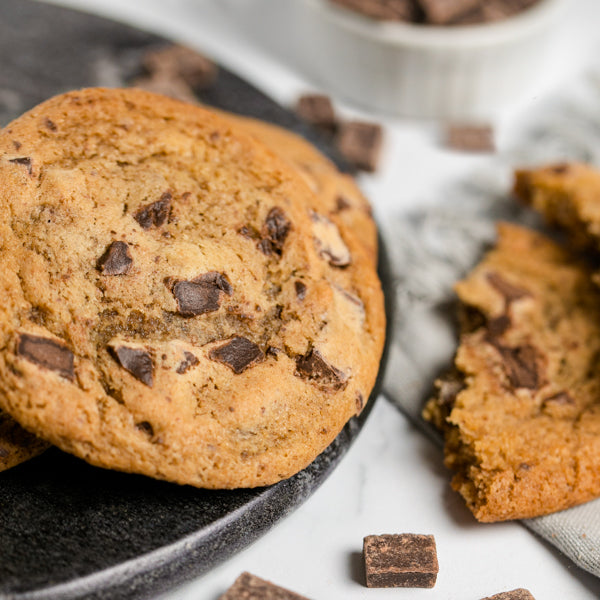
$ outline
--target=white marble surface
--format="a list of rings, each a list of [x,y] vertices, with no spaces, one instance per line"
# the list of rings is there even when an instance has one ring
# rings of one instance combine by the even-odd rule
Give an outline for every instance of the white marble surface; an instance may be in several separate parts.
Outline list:
[[[315,600],[413,598],[474,600],[517,587],[527,587],[538,600],[600,598],[600,580],[579,570],[518,523],[477,525],[458,496],[449,489],[449,476],[441,464],[440,453],[382,396],[358,439],[335,472],[309,500],[249,548],[202,577],[163,596],[165,600],[216,600],[242,571],[249,571]],[[284,104],[292,102],[302,91],[324,88],[307,74],[293,44],[294,30],[284,16],[293,0],[54,0],[60,4],[102,14],[145,28],[204,50]],[[451,180],[465,175],[491,158],[445,152],[439,144],[440,129],[434,124],[368,114],[336,97],[335,101],[345,116],[362,116],[383,122],[387,133],[384,157],[378,174],[360,179],[381,222],[392,212],[405,210],[425,202],[444,201],[443,187]],[[362,582],[360,557],[363,535],[401,532],[430,533],[436,536],[440,566],[437,584],[433,590],[367,589]],[[509,144],[521,117],[587,67],[600,47],[600,2],[596,0],[572,0],[572,7],[557,37],[552,68],[545,74],[534,93],[498,121],[499,145]]]

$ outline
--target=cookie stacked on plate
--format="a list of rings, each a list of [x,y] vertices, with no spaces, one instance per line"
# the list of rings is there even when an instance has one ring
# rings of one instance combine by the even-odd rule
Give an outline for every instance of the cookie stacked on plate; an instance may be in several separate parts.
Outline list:
[[[542,212],[551,224],[561,226],[570,239],[564,246],[537,232],[516,225],[500,224],[498,243],[456,288],[461,305],[461,335],[453,373],[437,382],[438,394],[427,406],[424,415],[445,433],[447,465],[457,472],[452,482],[479,521],[491,521],[533,517],[564,509],[600,496],[600,290],[594,266],[600,249],[600,173],[585,165],[567,164],[516,172],[514,191],[518,199]]]
[[[381,288],[375,271],[376,233],[362,195],[321,156],[304,147],[294,136],[272,129],[272,144],[257,123],[245,125],[207,110],[139,90],[87,89],[52,98],[10,124],[0,135],[0,211],[0,280],[4,296],[0,311],[0,407],[29,432],[96,465],[206,488],[250,487],[274,483],[303,469],[332,441],[348,419],[361,411],[373,387],[383,346],[385,316]]]

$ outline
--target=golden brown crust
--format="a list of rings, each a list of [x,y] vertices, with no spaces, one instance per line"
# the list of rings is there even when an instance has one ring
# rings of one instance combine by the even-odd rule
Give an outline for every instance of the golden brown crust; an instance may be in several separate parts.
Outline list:
[[[242,130],[209,111],[139,90],[87,89],[53,98],[19,118],[0,133],[0,207],[8,217],[1,223],[0,284],[6,299],[0,310],[0,405],[30,431],[94,464],[207,488],[263,486],[289,476],[312,462],[368,397],[374,382],[383,343],[384,316],[381,289],[372,264],[356,240],[314,209],[312,192],[289,165]]]
[[[460,378],[450,387],[439,384],[440,394],[428,404],[424,416],[444,429],[446,441],[446,464],[456,472],[452,486],[461,493],[478,520],[487,522],[532,517],[564,509],[600,496],[600,375],[596,364],[600,355],[600,294],[591,282],[589,271],[568,253],[541,234],[513,225],[501,224],[497,245],[456,289],[463,305],[480,314],[480,320],[466,320],[455,361]]]

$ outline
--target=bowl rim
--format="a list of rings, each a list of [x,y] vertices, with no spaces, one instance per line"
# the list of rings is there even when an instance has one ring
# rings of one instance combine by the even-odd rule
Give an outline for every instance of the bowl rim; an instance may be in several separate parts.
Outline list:
[[[317,10],[321,10],[330,21],[334,21],[342,28],[366,38],[393,46],[412,46],[424,49],[437,47],[478,48],[490,46],[503,45],[517,39],[525,37],[550,26],[555,22],[569,3],[569,0],[540,0],[532,6],[518,14],[496,22],[468,25],[425,25],[394,21],[383,21],[368,17],[350,9],[336,5],[328,0],[303,0]]]

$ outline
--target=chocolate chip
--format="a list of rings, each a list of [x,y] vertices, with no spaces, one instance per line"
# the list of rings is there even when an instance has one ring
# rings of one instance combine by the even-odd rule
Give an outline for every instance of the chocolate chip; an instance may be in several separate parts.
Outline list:
[[[347,376],[341,371],[327,362],[317,349],[311,348],[306,354],[297,356],[295,360],[296,364],[296,370],[295,375],[307,380],[328,391],[338,391],[344,389],[347,383]]]
[[[128,273],[133,262],[133,260],[129,251],[129,247],[127,243],[121,241],[117,241],[111,243],[97,262],[98,269],[105,275],[122,275]]]
[[[287,217],[282,209],[278,207],[274,207],[268,212],[262,232],[261,250],[266,254],[274,253],[278,255],[282,255],[283,246],[291,228],[291,224]]]
[[[489,597],[483,598],[480,600],[535,600],[534,596],[527,589],[521,588],[513,590],[499,593]]]
[[[405,534],[396,535],[372,535],[364,537],[363,550],[367,587],[378,588],[402,587],[407,588],[431,588],[435,585],[439,568],[435,540],[432,535]]]
[[[338,196],[336,199],[336,212],[341,212],[345,210],[350,209],[352,205],[349,203],[347,199],[342,196]]]
[[[227,343],[212,349],[209,353],[209,359],[220,362],[231,368],[235,374],[239,374],[248,368],[263,361],[265,357],[259,346],[253,342],[243,337],[237,336],[230,339]]]
[[[153,387],[153,376],[154,366],[150,355],[148,351],[142,349],[132,348],[124,346],[111,347],[112,352],[122,367],[134,377],[149,387]]]
[[[238,233],[246,238],[256,240],[260,240],[261,237],[259,232],[253,227],[248,225],[244,225],[238,229]]]
[[[572,406],[576,404],[575,401],[570,394],[566,391],[561,391],[545,399],[542,404],[544,407],[549,405]]]
[[[28,334],[20,334],[17,350],[18,355],[39,366],[56,372],[60,375],[70,380],[74,380],[74,356],[70,349],[63,343],[55,340]]]
[[[52,131],[56,131],[57,129],[56,125],[55,124],[51,119],[47,118],[46,118],[44,122],[44,123],[46,127],[47,128]]]
[[[344,267],[350,264],[351,260],[351,255],[349,250],[344,242],[336,225],[326,217],[313,211],[311,214],[313,237],[315,246],[320,256],[326,260],[333,266],[340,267]]]
[[[541,367],[542,357],[536,348],[526,344],[512,348],[496,345],[496,346],[502,357],[509,380],[512,386],[517,389],[524,388],[534,390],[539,389],[544,382],[544,378],[541,372]]]
[[[307,288],[307,286],[301,281],[298,280],[294,282],[294,283],[296,295],[299,300],[304,300],[306,296]]]
[[[13,144],[14,148],[18,151],[21,147],[22,146],[21,142],[17,141],[18,140],[13,140]]]
[[[494,134],[493,128],[488,125],[466,125],[456,124],[447,126],[446,137],[446,146],[451,149],[469,152],[493,152],[495,149]]]
[[[342,124],[336,139],[336,145],[339,151],[349,163],[358,169],[370,172],[374,172],[377,168],[383,140],[383,130],[381,126],[377,124],[358,121],[350,121]]]
[[[510,328],[511,324],[511,318],[507,315],[501,315],[494,318],[488,319],[486,323],[487,335],[488,341],[492,341],[501,336]]]
[[[149,229],[154,226],[159,227],[165,223],[170,214],[171,208],[172,196],[168,191],[162,194],[160,199],[150,204],[143,206],[134,214],[134,218],[140,225],[144,229]]]
[[[19,157],[21,158],[10,159],[9,162],[20,165],[25,166],[27,169],[28,174],[31,175],[32,173],[32,159],[28,157]]]
[[[328,96],[320,94],[304,94],[298,100],[296,106],[296,112],[300,118],[317,127],[329,132],[334,132],[337,126],[337,121],[331,99]]]
[[[177,374],[183,374],[191,368],[199,363],[198,359],[195,355],[188,351],[184,351],[184,359],[178,366],[176,370]]]
[[[478,7],[482,0],[418,0],[425,13],[428,22],[434,24],[447,24],[471,10]]]
[[[152,425],[147,421],[142,421],[144,422],[136,423],[135,427],[139,430],[145,433],[149,436],[151,437],[154,435],[154,431]]]
[[[497,291],[504,297],[507,303],[510,303],[525,297],[530,297],[531,293],[526,289],[512,284],[505,279],[497,272],[491,272],[486,275],[487,280],[492,286]]]
[[[308,600],[308,599],[295,593],[260,578],[245,571],[238,577],[234,583],[218,600]]]
[[[198,277],[190,281],[178,281],[173,285],[171,290],[177,301],[178,307],[178,313],[184,316],[195,316],[218,310],[220,306],[221,298],[221,294],[224,293],[231,296],[233,293],[233,289],[229,281],[225,275],[215,272],[209,272]]]

